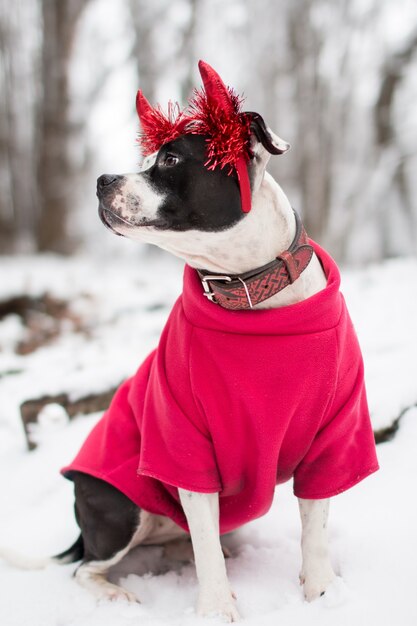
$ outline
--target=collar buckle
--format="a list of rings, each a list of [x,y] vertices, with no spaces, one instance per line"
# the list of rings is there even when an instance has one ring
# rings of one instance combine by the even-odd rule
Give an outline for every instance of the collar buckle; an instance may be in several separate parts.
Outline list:
[[[200,279],[204,290],[203,295],[208,298],[211,302],[216,303],[215,294],[211,291],[210,286],[208,283],[210,280],[230,282],[233,280],[230,276],[214,275],[203,275],[205,276],[200,275]]]

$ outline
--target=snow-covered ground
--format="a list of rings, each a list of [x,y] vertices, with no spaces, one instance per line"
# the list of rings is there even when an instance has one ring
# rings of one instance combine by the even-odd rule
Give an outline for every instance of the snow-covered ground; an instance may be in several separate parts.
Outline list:
[[[113,386],[132,372],[155,343],[171,306],[181,287],[181,264],[170,257],[140,254],[123,258],[78,257],[69,261],[53,257],[1,259],[0,266],[0,300],[24,293],[34,296],[44,293],[70,300],[75,320],[64,320],[57,340],[25,356],[14,353],[15,347],[28,333],[19,316],[9,315],[0,322],[0,544],[30,555],[48,555],[65,549],[78,535],[72,511],[72,486],[57,473],[73,456],[99,415],[51,424],[46,418],[35,436],[41,445],[33,452],[27,451],[18,408],[23,400],[66,391],[72,399]],[[270,513],[226,539],[232,553],[227,566],[243,620],[252,626],[312,624],[346,626],[414,625],[417,621],[415,560],[417,555],[417,506],[414,494],[417,471],[417,409],[411,408],[404,416],[395,439],[378,447],[381,471],[331,502],[330,535],[334,567],[341,576],[325,596],[311,605],[304,602],[298,580],[300,561],[298,509],[289,484],[280,487]],[[72,579],[73,566],[54,566],[42,571],[21,572],[0,561],[0,624],[7,626],[137,626],[206,624],[192,613],[197,589],[194,566],[167,556],[157,547],[138,548],[112,575],[140,596],[142,605],[99,603]],[[372,418],[376,429],[389,425],[404,408],[417,403],[417,260],[393,260],[378,266],[343,272],[343,289],[363,348]]]

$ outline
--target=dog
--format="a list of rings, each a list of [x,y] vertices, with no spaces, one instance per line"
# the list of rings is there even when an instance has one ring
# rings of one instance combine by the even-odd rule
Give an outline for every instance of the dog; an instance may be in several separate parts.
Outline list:
[[[240,102],[211,67],[200,61],[200,71],[205,89],[191,105],[191,113],[162,118],[161,109],[153,109],[139,92],[138,107],[148,153],[138,173],[100,176],[97,182],[100,220],[115,234],[156,245],[185,260],[184,291],[174,307],[158,347],[139,368],[138,373],[120,387],[108,411],[90,435],[76,459],[62,471],[75,485],[75,514],[82,533],[73,546],[53,559],[58,562],[82,561],[75,574],[77,580],[100,597],[136,599],[133,594],[108,581],[105,574],[136,545],[164,544],[174,539],[191,536],[199,588],[197,611],[200,615],[217,614],[230,623],[240,619],[229,581],[219,536],[265,513],[271,505],[275,485],[294,477],[294,490],[298,499],[302,525],[302,565],[300,579],[307,602],[323,594],[335,578],[329,555],[327,528],[330,497],[349,488],[378,469],[363,380],[363,364],[357,340],[339,289],[340,279],[336,265],[326,252],[307,237],[301,222],[279,184],[265,170],[271,154],[284,154],[290,146],[268,128],[259,114],[240,112]],[[219,118],[227,129],[226,136],[215,136]]]

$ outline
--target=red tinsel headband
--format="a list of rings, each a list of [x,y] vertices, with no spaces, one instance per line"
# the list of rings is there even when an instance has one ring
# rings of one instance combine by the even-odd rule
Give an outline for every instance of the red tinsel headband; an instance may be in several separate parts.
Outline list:
[[[159,107],[152,107],[139,89],[137,96],[136,105],[142,129],[139,139],[144,157],[159,150],[162,145],[185,134],[198,134],[207,135],[207,161],[205,165],[210,169],[229,167],[231,172],[235,169],[238,177],[243,211],[249,213],[251,206],[251,195],[247,164],[249,157],[250,120],[241,110],[242,99],[230,88],[226,87],[219,75],[206,63],[200,60],[199,67],[204,89],[196,90],[187,110],[181,110],[178,104],[169,103],[167,115]]]

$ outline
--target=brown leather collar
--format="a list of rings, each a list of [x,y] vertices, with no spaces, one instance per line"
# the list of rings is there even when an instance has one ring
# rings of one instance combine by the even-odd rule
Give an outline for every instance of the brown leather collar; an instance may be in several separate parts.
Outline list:
[[[309,264],[313,254],[313,248],[308,242],[308,238],[299,216],[294,210],[296,222],[296,233],[293,241],[288,249],[271,262],[253,270],[237,275],[228,275],[214,274],[204,270],[197,270],[198,274],[203,286],[205,296],[211,301],[227,309],[235,310],[250,309],[279,292],[299,278],[301,274]]]

